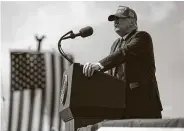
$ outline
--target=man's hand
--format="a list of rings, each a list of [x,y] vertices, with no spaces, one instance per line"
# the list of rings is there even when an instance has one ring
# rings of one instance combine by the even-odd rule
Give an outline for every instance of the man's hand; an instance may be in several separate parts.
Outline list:
[[[101,65],[100,67],[100,63],[86,63],[83,68],[83,73],[84,75],[89,77],[93,75],[94,71],[97,71],[103,68],[102,67]]]

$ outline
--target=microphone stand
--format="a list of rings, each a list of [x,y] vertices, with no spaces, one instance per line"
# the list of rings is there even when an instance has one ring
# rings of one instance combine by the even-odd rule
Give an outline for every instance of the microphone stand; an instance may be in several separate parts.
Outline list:
[[[61,55],[71,63],[69,64],[73,64],[74,63],[73,60],[66,55],[61,47],[61,41],[65,39],[69,38],[69,37],[64,37],[67,36],[69,33],[70,35],[70,39],[71,38],[75,38],[75,36],[73,32],[74,31],[70,31],[68,32],[64,35],[62,36],[58,42],[58,49]]]

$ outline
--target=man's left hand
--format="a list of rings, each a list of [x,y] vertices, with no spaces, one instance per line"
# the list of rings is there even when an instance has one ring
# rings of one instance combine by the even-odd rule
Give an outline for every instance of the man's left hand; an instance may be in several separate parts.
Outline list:
[[[86,63],[83,68],[83,74],[88,77],[92,76],[95,70],[96,71],[97,71],[101,69],[101,68],[98,63]]]

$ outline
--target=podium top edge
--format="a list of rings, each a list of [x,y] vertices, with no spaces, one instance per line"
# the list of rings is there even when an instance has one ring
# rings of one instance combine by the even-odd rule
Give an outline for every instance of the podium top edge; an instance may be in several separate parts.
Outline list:
[[[95,71],[96,73],[107,76],[107,77],[111,77],[116,80],[121,82],[125,82],[125,81],[117,78],[106,73],[99,71]],[[84,65],[77,62],[74,62],[74,63],[70,65],[70,67],[73,66],[73,67],[76,66],[81,66],[82,67]]]

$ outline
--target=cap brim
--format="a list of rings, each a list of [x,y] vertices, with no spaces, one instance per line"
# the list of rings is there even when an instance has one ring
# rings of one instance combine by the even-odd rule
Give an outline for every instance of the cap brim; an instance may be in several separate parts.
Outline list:
[[[114,21],[117,16],[113,15],[111,15],[108,17],[108,21]]]
[[[110,15],[108,18],[108,21],[114,21],[117,17],[120,18],[126,18],[126,16],[121,16],[123,15],[119,16],[118,14],[113,14],[114,15]]]

